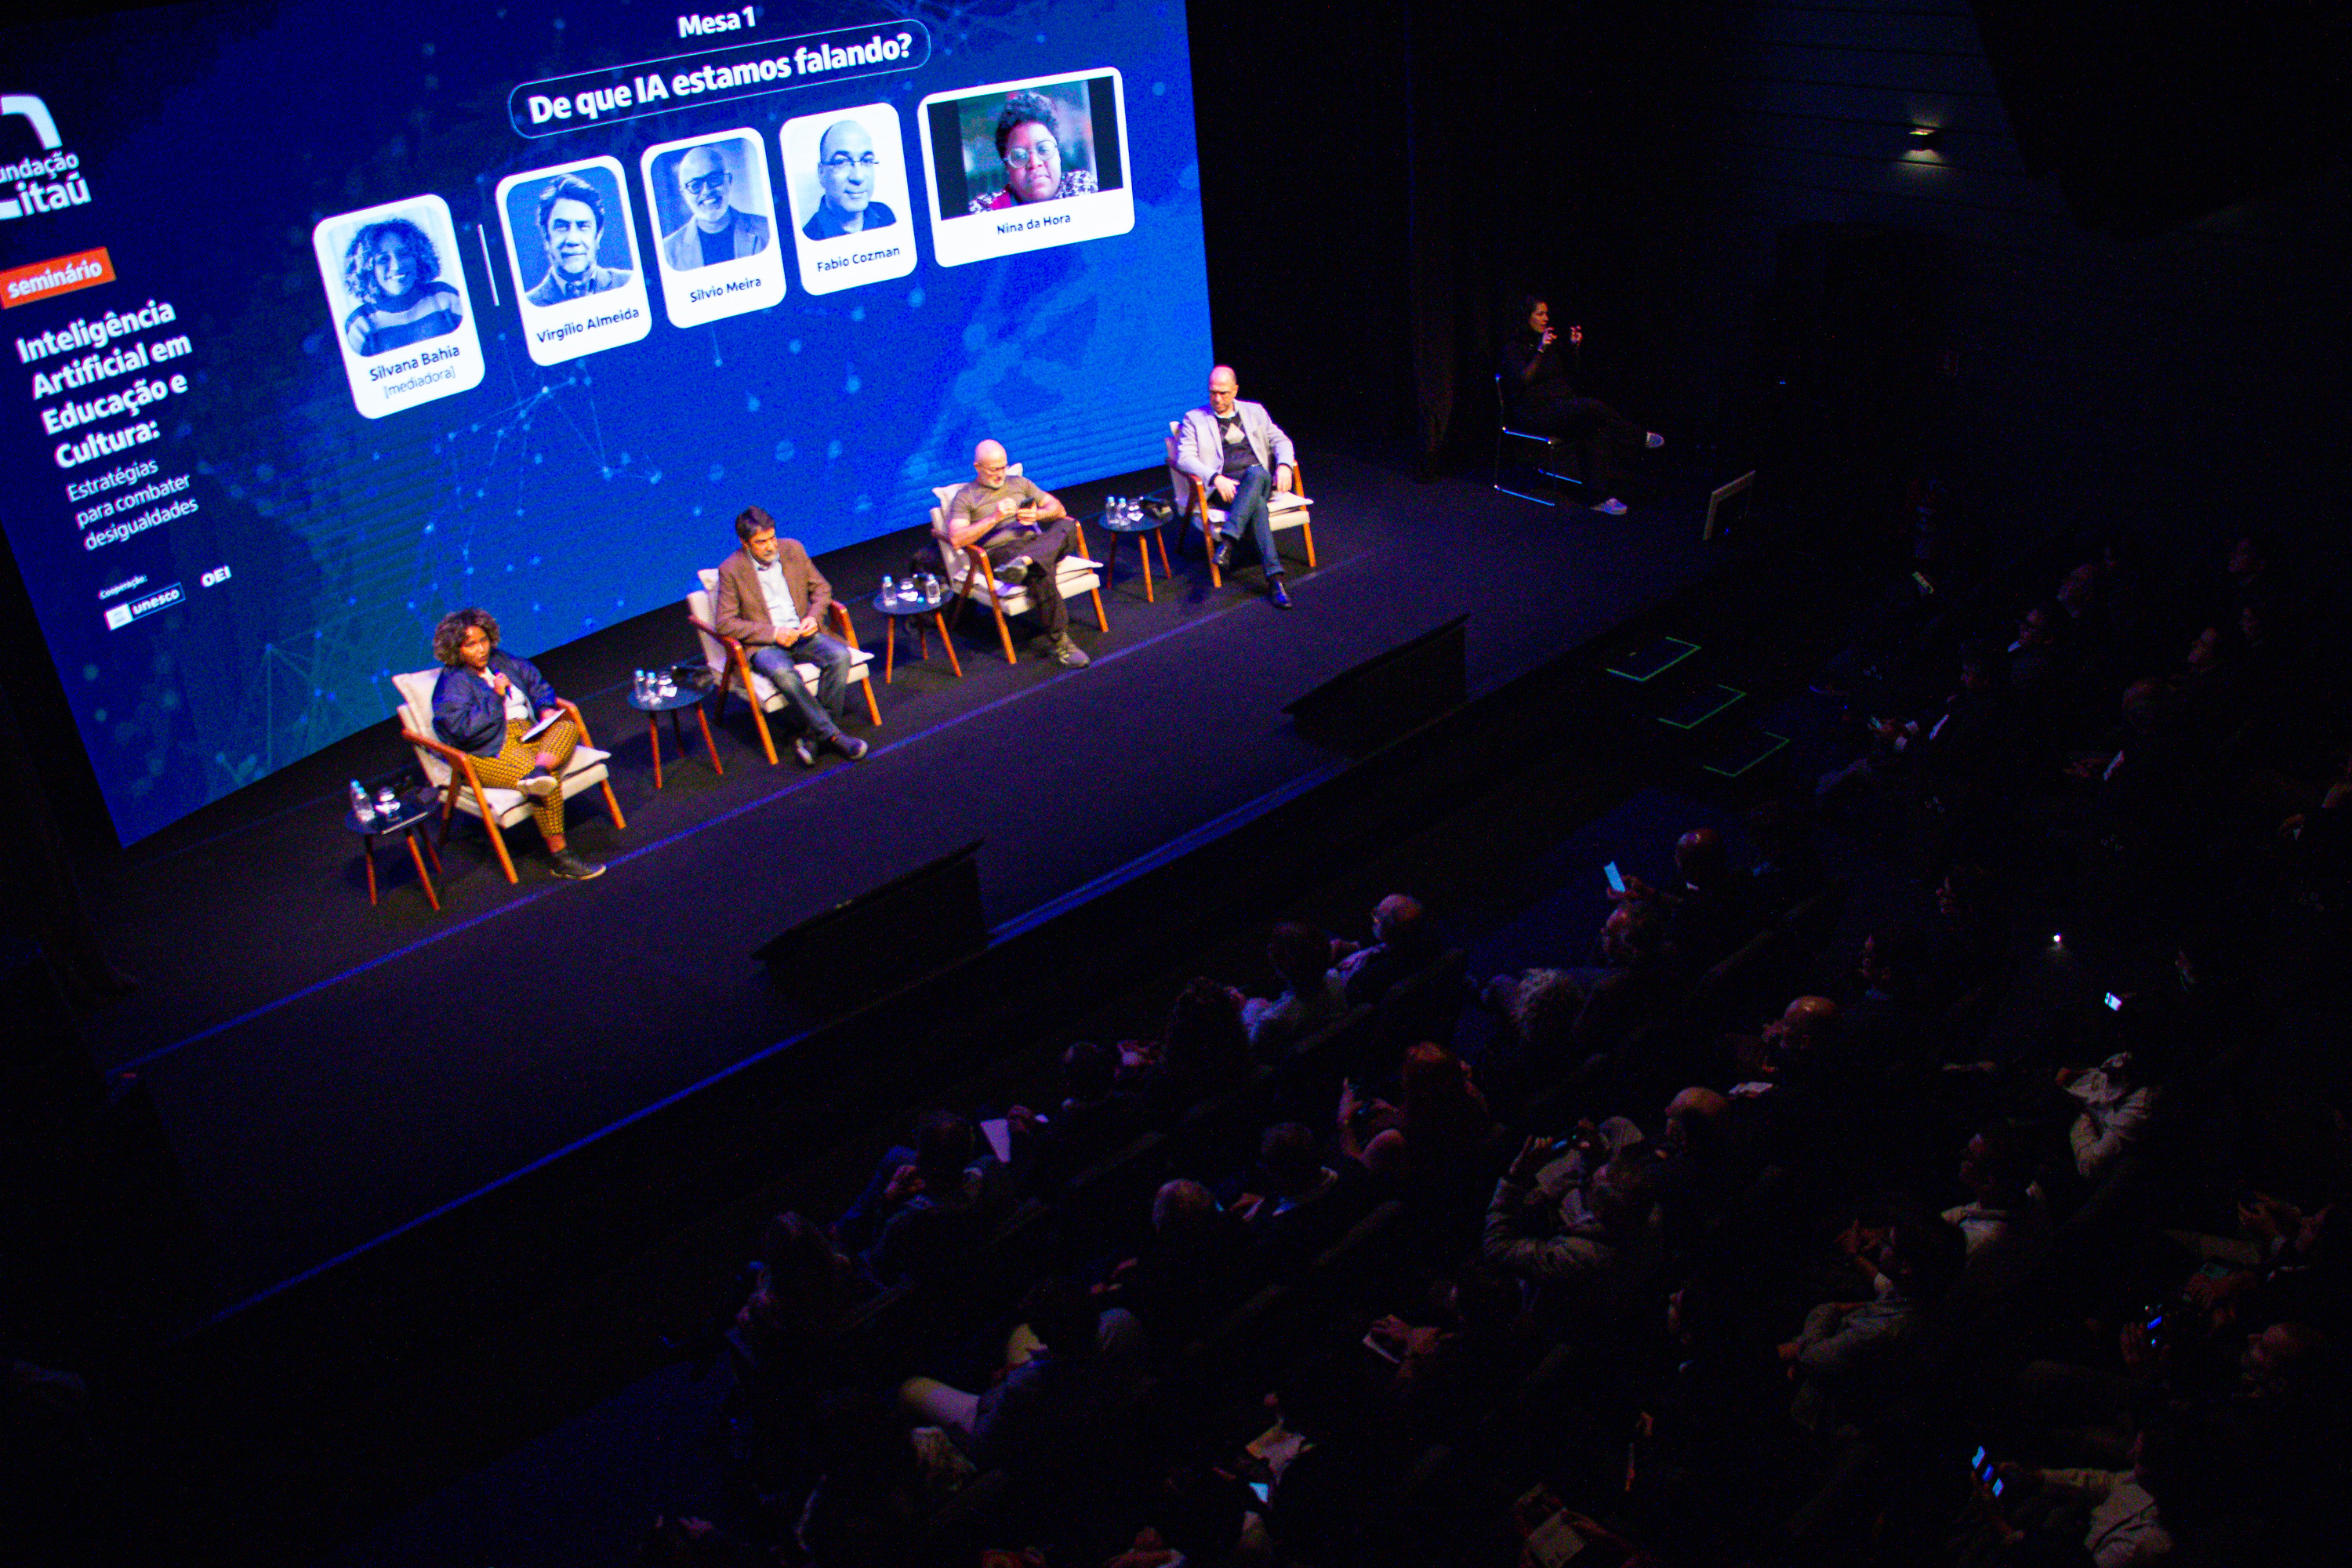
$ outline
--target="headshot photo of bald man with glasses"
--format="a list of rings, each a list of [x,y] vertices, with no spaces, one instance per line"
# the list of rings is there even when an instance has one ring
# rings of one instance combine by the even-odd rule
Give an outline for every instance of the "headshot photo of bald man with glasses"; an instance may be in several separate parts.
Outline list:
[[[736,168],[751,163],[750,147],[742,142],[719,141],[691,147],[677,158],[673,172],[678,191],[690,215],[687,221],[662,239],[662,258],[667,268],[680,272],[755,256],[768,249],[772,238],[769,218],[736,206]],[[749,199],[764,205],[764,190]]]
[[[821,195],[816,210],[801,228],[807,239],[818,241],[878,230],[898,222],[895,211],[876,195],[882,168],[882,155],[864,125],[856,119],[843,118],[826,127],[818,145],[817,175]]]
[[[688,327],[776,305],[786,296],[783,216],[776,204],[763,134],[749,127],[722,129],[648,147],[639,156],[646,201],[662,238],[655,247],[664,309],[673,326]]]
[[[913,225],[908,223],[910,166],[898,110],[886,102],[832,109],[785,121],[780,132],[781,167],[786,171],[799,273],[803,288],[812,294],[829,293],[907,276],[919,265]]]

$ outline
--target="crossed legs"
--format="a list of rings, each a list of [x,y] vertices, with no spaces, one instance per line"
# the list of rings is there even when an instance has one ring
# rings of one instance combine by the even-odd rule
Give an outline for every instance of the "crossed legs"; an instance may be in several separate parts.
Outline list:
[[[568,717],[559,720],[531,743],[520,739],[529,725],[520,720],[509,720],[505,744],[495,757],[476,757],[472,763],[477,776],[485,786],[511,788],[535,769],[561,777],[579,740],[578,729]],[[533,803],[530,810],[551,853],[561,853],[566,847],[563,798],[560,788]]]
[[[1285,568],[1275,546],[1268,500],[1273,486],[1273,478],[1262,465],[1254,464],[1236,482],[1236,492],[1225,508],[1225,521],[1219,530],[1221,538],[1228,542],[1238,541],[1246,530],[1256,547],[1268,577],[1282,575]]]

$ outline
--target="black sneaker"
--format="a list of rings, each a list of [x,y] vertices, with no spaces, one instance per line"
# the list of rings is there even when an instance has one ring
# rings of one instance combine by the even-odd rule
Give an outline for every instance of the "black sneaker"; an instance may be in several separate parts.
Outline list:
[[[1276,607],[1287,610],[1293,607],[1293,601],[1286,591],[1282,575],[1277,574],[1268,578],[1268,598]]]
[[[854,762],[863,759],[870,750],[868,742],[837,731],[828,739],[833,748],[846,759]]]
[[[574,852],[567,848],[551,855],[551,868],[552,875],[560,879],[583,880],[593,879],[603,875],[607,868],[604,865],[585,860]]]
[[[797,762],[804,768],[814,768],[817,764],[818,759],[814,742],[809,736],[795,736],[791,742],[791,749]]]
[[[542,768],[535,767],[517,782],[516,787],[524,795],[535,800],[544,800],[556,794],[561,788],[561,780],[554,774]]]
[[[1227,537],[1221,537],[1215,548],[1213,558],[1213,563],[1221,572],[1230,566],[1234,551],[1234,541]]]

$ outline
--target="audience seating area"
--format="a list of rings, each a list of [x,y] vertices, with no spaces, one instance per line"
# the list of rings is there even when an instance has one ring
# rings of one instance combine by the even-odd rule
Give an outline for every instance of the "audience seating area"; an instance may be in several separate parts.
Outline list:
[[[740,1516],[694,1539],[817,1563],[1496,1563],[1559,1562],[1563,1540],[1601,1563],[2314,1562],[2343,1483],[2344,1241],[2332,1217],[2352,1163],[2327,972],[2345,911],[2346,709],[2305,595],[2248,539],[2216,575],[2147,582],[2120,548],[2065,560],[2030,554],[1937,616],[1892,595],[1816,683],[1811,775],[1752,812],[1742,853],[1708,827],[1675,845],[1675,886],[1630,881],[1590,951],[1520,973],[1478,976],[1442,943],[1443,914],[1385,900],[1365,944],[1276,927],[1268,998],[1195,979],[1150,1040],[1074,1043],[1021,1104],[964,1104],[929,1116],[843,1215],[777,1217],[724,1338]]]
[[[2346,1467],[2346,1193],[2352,1173],[2344,1037],[2352,708],[2326,613],[2333,586],[2252,534],[2159,577],[2125,544],[2051,542],[1973,578],[1948,558],[1924,596],[1903,562],[1845,647],[1783,702],[1797,760],[1768,794],[1611,853],[1658,878],[1626,877],[1598,931],[1559,935],[1540,965],[1484,973],[1462,935],[1498,922],[1391,895],[1351,931],[1276,924],[1265,957],[1151,999],[1141,1038],[1038,1041],[1034,1076],[1007,1089],[1004,1067],[876,1147],[862,1191],[807,1192],[741,1241],[741,1275],[711,1284],[697,1354],[729,1387],[715,1442],[729,1506],[717,1521],[666,1519],[638,1547],[645,1562],[912,1568],[1614,1564],[2273,1564],[2330,1561]],[[17,1380],[73,1407],[71,1377],[18,1363]]]

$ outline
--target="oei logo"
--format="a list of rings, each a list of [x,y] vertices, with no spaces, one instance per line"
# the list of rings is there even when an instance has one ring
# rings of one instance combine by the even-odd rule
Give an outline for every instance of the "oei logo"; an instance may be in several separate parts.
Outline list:
[[[89,203],[92,197],[87,179],[79,173],[79,155],[65,150],[54,120],[44,101],[35,95],[0,95],[0,120],[19,115],[28,122],[39,140],[42,154],[0,164],[0,187],[10,193],[0,196],[0,221]]]

